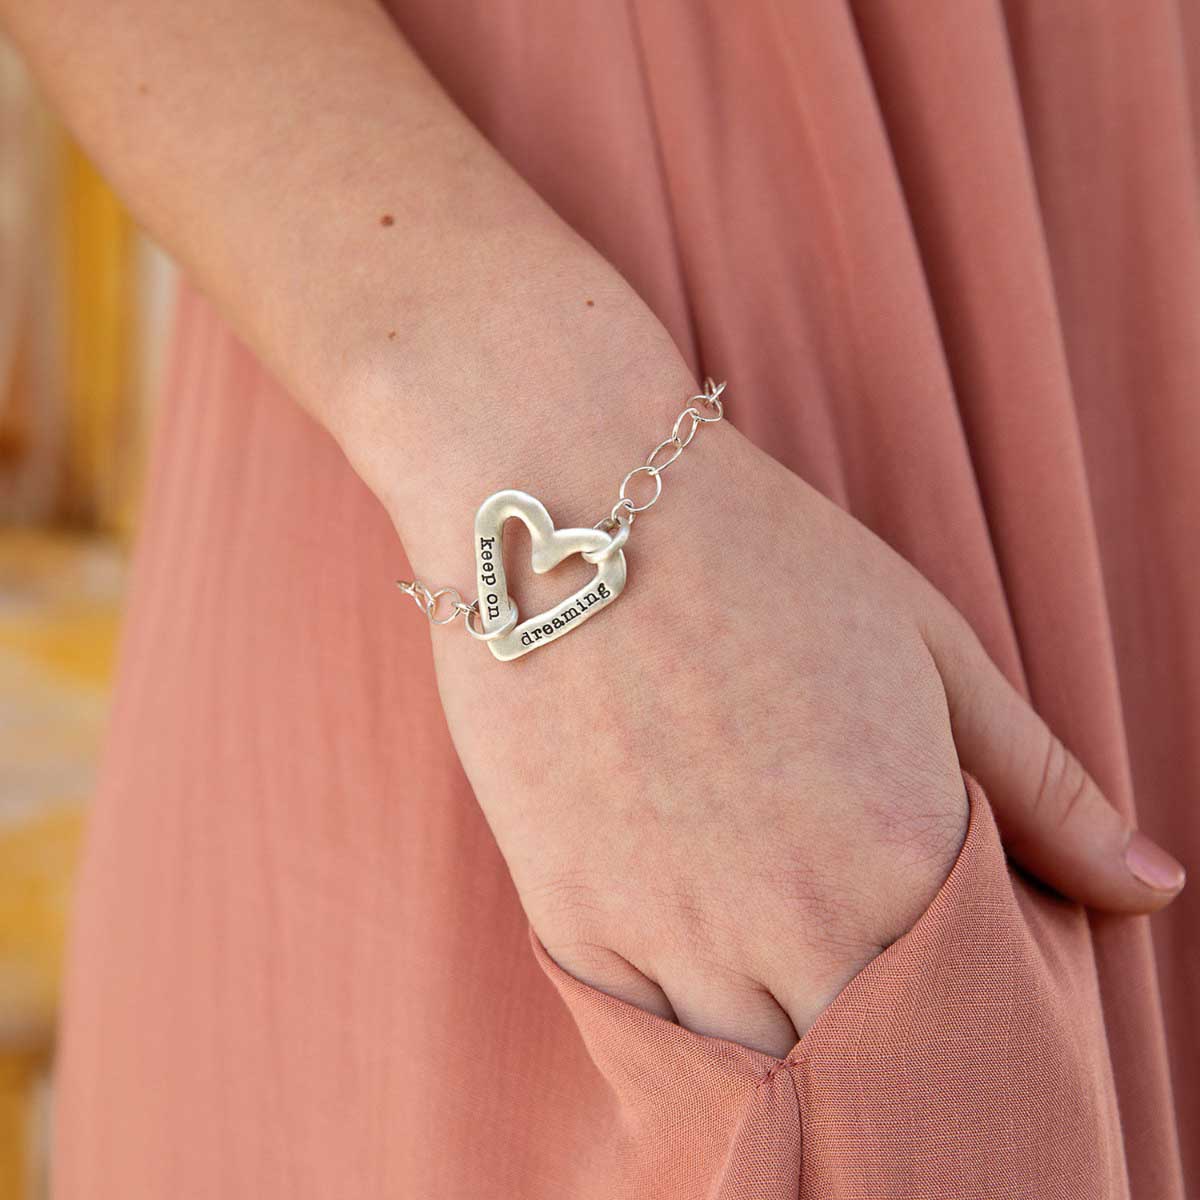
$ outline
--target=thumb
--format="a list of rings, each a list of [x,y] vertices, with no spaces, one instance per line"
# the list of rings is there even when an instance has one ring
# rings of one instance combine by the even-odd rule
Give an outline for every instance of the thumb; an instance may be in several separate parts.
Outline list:
[[[1186,882],[1184,869],[1172,856],[1136,829],[1111,805],[1073,754],[1061,743],[992,662],[965,620],[955,611],[952,619],[927,630],[928,644],[946,688],[953,734],[963,766],[978,778],[988,794],[1007,853],[1029,871],[1060,892],[1088,906],[1116,912],[1148,913],[1167,905]]]

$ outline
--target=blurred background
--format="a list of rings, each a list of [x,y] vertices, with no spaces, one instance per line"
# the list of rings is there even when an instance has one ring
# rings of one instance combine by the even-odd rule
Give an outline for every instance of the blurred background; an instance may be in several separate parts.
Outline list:
[[[141,234],[38,94],[15,52],[0,39],[0,1200],[46,1197],[55,1022],[72,880],[102,737],[122,595],[171,316],[174,270],[166,257]]]

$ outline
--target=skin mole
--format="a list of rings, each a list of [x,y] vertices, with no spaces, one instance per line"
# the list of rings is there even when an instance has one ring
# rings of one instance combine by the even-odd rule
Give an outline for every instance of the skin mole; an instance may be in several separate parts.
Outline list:
[[[385,213],[380,218],[380,225],[384,227],[390,227],[394,225],[394,219],[393,215],[389,213]]]

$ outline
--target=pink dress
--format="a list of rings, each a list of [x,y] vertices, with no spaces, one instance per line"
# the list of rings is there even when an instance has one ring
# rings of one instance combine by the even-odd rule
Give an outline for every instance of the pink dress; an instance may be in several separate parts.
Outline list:
[[[1007,866],[985,795],[971,780],[971,828],[955,869],[923,918],[854,980],[783,1061],[685,1030],[575,982],[540,952],[453,751],[435,693],[427,629],[390,583],[408,569],[387,518],[326,436],[302,414],[197,294],[185,290],[128,617],[110,741],[79,892],[59,1078],[55,1186],[59,1200],[383,1200],[1054,1198],[1177,1200],[1200,1188],[1200,974],[1195,890],[1154,921],[1088,915]],[[960,606],[995,659],[1117,802],[1194,868],[1200,843],[1200,211],[1195,118],[1200,10],[1165,0],[828,0],[631,0],[626,4],[393,0],[398,24],[462,106],[541,193],[626,274],[671,330],[695,369],[730,379],[732,418],[746,434],[876,530]]]

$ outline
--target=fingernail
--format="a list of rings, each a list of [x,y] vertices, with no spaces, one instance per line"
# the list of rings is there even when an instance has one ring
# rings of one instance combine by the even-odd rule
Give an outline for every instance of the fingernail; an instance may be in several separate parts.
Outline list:
[[[1136,878],[1153,889],[1165,892],[1176,892],[1183,886],[1186,876],[1183,866],[1172,856],[1140,832],[1134,831],[1124,855],[1127,867]]]

